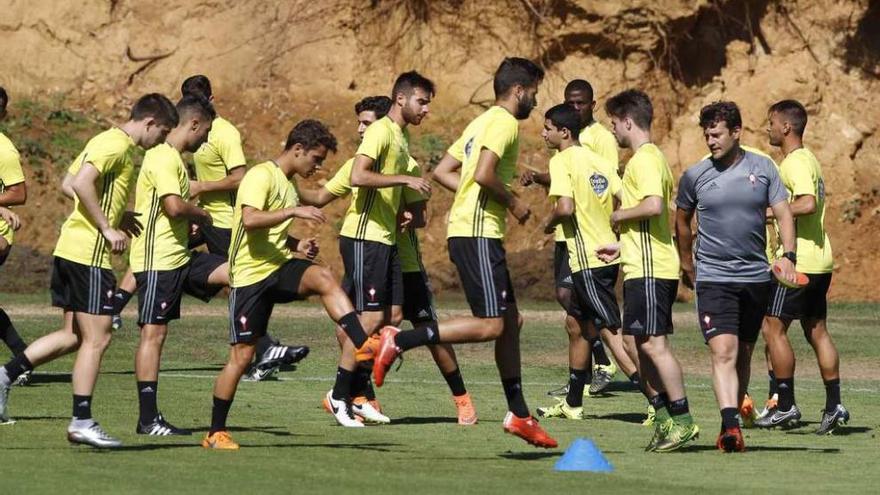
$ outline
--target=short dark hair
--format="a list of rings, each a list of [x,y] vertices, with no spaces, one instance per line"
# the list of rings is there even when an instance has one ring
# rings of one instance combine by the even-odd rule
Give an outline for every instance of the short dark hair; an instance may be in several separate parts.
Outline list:
[[[560,129],[568,129],[576,141],[583,127],[583,125],[580,114],[573,106],[566,104],[559,104],[549,109],[545,114],[545,118],[551,121],[553,125]]]
[[[734,102],[728,101],[717,101],[703,107],[700,112],[699,120],[700,126],[704,129],[710,128],[720,122],[724,122],[729,130],[737,128],[742,128],[742,119],[740,111],[738,107]]]
[[[212,104],[207,100],[199,96],[192,94],[185,94],[177,103],[176,108],[180,119],[184,120],[186,116],[196,115],[206,121],[212,121],[216,116],[216,112]]]
[[[181,87],[181,91],[182,95],[193,94],[208,100],[212,97],[212,90],[210,81],[205,75],[193,75],[184,80]]]
[[[179,122],[179,115],[174,105],[168,98],[161,94],[157,93],[151,93],[140,97],[131,109],[130,120],[137,121],[143,120],[149,118],[155,119],[158,123],[171,127],[176,127]]]
[[[592,85],[588,81],[581,79],[576,79],[569,82],[565,87],[564,94],[566,98],[572,93],[577,92],[582,92],[586,94],[588,100],[592,101],[594,98],[594,91]]]
[[[8,95],[5,89],[1,86],[0,87],[0,112],[4,111],[6,109],[9,100]]]
[[[621,92],[607,100],[605,104],[605,109],[607,114],[619,119],[630,118],[636,125],[645,130],[649,130],[653,119],[653,107],[649,96],[640,90],[630,89]]]
[[[544,70],[532,61],[523,58],[515,57],[507,57],[502,62],[497,69],[494,76],[493,85],[494,94],[497,99],[506,96],[515,85],[528,86],[537,85],[544,77]]]
[[[312,150],[322,145],[326,147],[329,151],[336,152],[337,148],[337,141],[335,137],[323,123],[317,120],[311,119],[306,119],[296,124],[289,134],[285,146],[285,150],[288,150],[296,144],[300,144],[307,150]]]
[[[391,98],[394,99],[398,93],[403,93],[408,96],[411,95],[414,88],[419,88],[430,94],[433,97],[435,93],[435,85],[431,80],[423,76],[416,71],[412,70],[401,74],[396,79],[391,92]]]
[[[789,122],[797,135],[803,137],[808,120],[807,112],[804,106],[797,100],[782,100],[773,104],[769,109],[769,113],[780,113]]]
[[[366,111],[371,111],[375,113],[377,118],[382,118],[388,113],[392,104],[392,99],[387,96],[368,96],[356,103],[354,108],[356,114]]]

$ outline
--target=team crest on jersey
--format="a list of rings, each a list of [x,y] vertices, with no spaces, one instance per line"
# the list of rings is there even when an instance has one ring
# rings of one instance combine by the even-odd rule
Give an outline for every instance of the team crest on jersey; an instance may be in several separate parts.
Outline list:
[[[471,137],[467,142],[465,145],[464,150],[466,157],[470,157],[472,150],[475,137]]]
[[[608,179],[604,176],[596,172],[594,172],[590,177],[591,186],[594,191],[597,195],[601,195],[607,190],[609,183]]]

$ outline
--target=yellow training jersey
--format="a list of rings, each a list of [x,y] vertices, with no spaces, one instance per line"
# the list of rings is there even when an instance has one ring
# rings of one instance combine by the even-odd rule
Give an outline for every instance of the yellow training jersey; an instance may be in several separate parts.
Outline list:
[[[660,215],[646,219],[623,222],[621,226],[621,259],[625,280],[644,277],[675,280],[679,278],[679,257],[672,237],[669,208],[673,186],[673,177],[666,159],[661,150],[652,143],[647,143],[638,148],[627,164],[622,181],[622,195],[621,208],[631,208],[637,206],[647,196],[657,196],[662,198],[663,207]]]
[[[505,238],[507,209],[496,200],[473,179],[479,158],[483,149],[488,149],[500,158],[495,173],[509,190],[515,171],[518,154],[518,122],[512,114],[500,106],[493,106],[473,120],[448,150],[449,154],[461,162],[460,181],[449,216],[447,237],[456,237]]]
[[[816,203],[816,211],[811,214],[794,217],[797,239],[797,270],[809,274],[829,273],[833,271],[833,256],[830,240],[824,228],[825,206],[825,187],[821,166],[814,154],[806,148],[800,148],[788,154],[780,164],[780,175],[792,202],[797,196],[808,195],[814,196]],[[782,250],[781,245],[777,252],[781,256]]]
[[[129,255],[131,270],[135,272],[172,270],[186,265],[191,257],[188,247],[189,221],[187,218],[170,218],[165,212],[162,206],[163,198],[169,195],[176,195],[185,201],[189,201],[189,178],[180,152],[169,144],[164,143],[146,151],[136,185],[135,211],[140,214],[139,219],[144,227],[140,235],[133,239]]]
[[[571,198],[575,204],[575,210],[573,215],[560,224],[569,253],[569,262],[572,273],[619,263],[619,259],[609,263],[604,263],[596,257],[595,250],[600,246],[617,242],[617,238],[610,224],[610,212],[601,199],[604,195],[611,196],[619,194],[621,189],[621,179],[615,174],[606,175],[607,171],[593,165],[605,160],[584,146],[571,146],[550,159],[551,186],[549,192],[550,197],[555,200],[561,197]]]
[[[419,241],[416,229],[408,229],[397,236],[397,243],[399,254],[401,269],[402,273],[418,272],[422,271],[421,255],[419,249]],[[413,204],[426,201],[426,198],[420,193],[414,190],[408,188],[404,188],[403,195],[403,201],[407,204]],[[405,174],[416,177],[421,177],[421,169],[417,161],[410,157]]]
[[[339,235],[354,239],[371,241],[391,245],[395,244],[397,217],[402,191],[400,186],[383,188],[359,188],[354,194]],[[366,156],[374,160],[372,171],[386,175],[401,175],[405,173],[409,158],[408,133],[386,116],[370,125],[367,129],[356,154]],[[350,168],[347,176],[350,184]]]
[[[193,155],[195,172],[198,181],[219,181],[228,176],[230,170],[246,164],[240,133],[230,122],[218,116],[214,119],[207,139]],[[223,228],[231,228],[233,220],[233,206],[235,202],[235,191],[213,191],[200,194],[198,198],[199,205],[211,215],[213,226]]]
[[[20,161],[20,156],[18,151],[10,140],[2,133],[0,133],[0,193],[4,192],[7,187],[21,183],[25,180]],[[14,230],[2,219],[0,219],[0,235],[11,245],[14,240]]]
[[[90,164],[96,168],[99,174],[95,184],[98,201],[111,227],[117,228],[127,205],[130,189],[134,180],[134,168],[132,157],[136,144],[125,132],[118,128],[113,128],[99,134],[90,140],[81,154],[80,163],[76,165],[77,173],[84,163]],[[74,209],[62,226],[54,255],[80,264],[107,269],[111,269],[109,245],[77,197],[74,201]]]
[[[343,197],[351,193],[356,195],[357,188],[352,188],[350,179],[354,158],[350,158],[338,169],[336,173],[323,187],[334,196],[339,197]],[[353,211],[353,206],[350,205],[343,220],[347,220],[348,215]]]
[[[241,287],[251,285],[267,278],[294,256],[287,246],[288,231],[292,218],[273,227],[249,231],[245,230],[242,223],[242,206],[249,206],[264,211],[272,211],[299,206],[299,199],[294,183],[288,179],[275,162],[267,161],[254,166],[245,175],[239,187],[235,204],[232,237],[229,254],[230,287]]]

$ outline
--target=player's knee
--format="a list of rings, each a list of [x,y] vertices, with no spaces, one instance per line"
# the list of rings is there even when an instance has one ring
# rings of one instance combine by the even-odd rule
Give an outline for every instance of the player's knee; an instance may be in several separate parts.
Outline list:
[[[318,269],[313,272],[313,276],[311,278],[311,284],[314,291],[321,295],[328,294],[335,291],[341,291],[342,290],[331,271],[325,267],[318,267]]]
[[[396,327],[399,327],[403,320],[403,312],[401,306],[392,306],[389,318],[389,324]]]
[[[571,302],[571,298],[572,290],[565,288],[556,288],[556,298],[557,302],[561,305],[563,309],[568,309]]]
[[[251,344],[236,344],[233,348],[230,354],[230,364],[238,368],[244,369],[251,364],[255,354],[255,346]]]
[[[484,320],[483,331],[481,340],[488,341],[495,340],[501,337],[504,331],[504,320],[501,318],[488,318]]]
[[[94,350],[102,352],[108,348],[112,340],[112,334],[109,332],[94,335],[84,336],[80,338],[80,346],[90,348]]]

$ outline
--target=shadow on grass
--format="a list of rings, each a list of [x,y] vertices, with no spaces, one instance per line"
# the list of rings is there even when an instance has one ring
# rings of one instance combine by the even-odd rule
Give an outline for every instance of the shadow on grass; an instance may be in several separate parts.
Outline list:
[[[836,454],[842,451],[838,448],[801,447],[793,446],[778,446],[756,445],[746,445],[746,453],[751,452],[802,452],[819,453]],[[680,454],[694,453],[698,453],[706,451],[718,451],[717,447],[713,445],[694,445],[685,447],[678,451]]]
[[[612,414],[600,415],[589,415],[590,418],[601,419],[606,419],[619,421],[634,424],[641,424],[645,420],[646,416],[644,413],[610,413]]]
[[[60,373],[48,372],[46,373],[33,373],[26,387],[37,386],[44,384],[63,383],[71,383],[71,373]]]
[[[399,418],[394,418],[391,424],[412,425],[436,424],[451,423],[457,423],[457,418],[451,417],[403,417]]]
[[[255,426],[237,427],[233,426],[226,429],[231,432],[253,432],[282,437],[301,437],[318,436],[313,434],[304,434],[292,433],[280,426]],[[195,433],[208,431],[210,427],[204,426],[189,429]]]
[[[210,372],[217,372],[222,371],[223,365],[216,365],[214,366],[188,367],[174,368],[162,368],[159,373],[178,372],[182,372],[182,373],[203,371]],[[119,371],[102,371],[102,374],[113,375],[135,375],[135,370],[121,370]]]
[[[12,419],[18,422],[34,421],[57,420],[70,420],[70,416],[27,416],[15,415]]]
[[[500,457],[511,460],[532,461],[540,460],[559,456],[563,453],[550,451],[551,452],[509,452],[502,453],[497,455]]]
[[[317,444],[318,443],[308,444],[289,443],[281,444],[264,444],[242,445],[242,449],[277,448],[319,448],[346,449],[385,452],[396,452],[399,451],[390,447],[400,447],[402,445],[394,443],[359,443],[345,444],[339,443]],[[116,452],[139,452],[171,449],[202,448],[198,440],[191,443],[157,443],[134,445],[125,445],[112,449],[103,449],[95,448],[85,445],[75,445],[67,449],[72,448],[74,452],[105,454]],[[47,450],[45,446],[37,447],[4,447],[4,450]]]
[[[839,426],[834,431],[832,436],[846,436],[856,434],[872,432],[874,428],[862,426]],[[814,429],[800,429],[795,431],[791,430],[784,431],[788,434],[810,436],[816,436]],[[814,422],[813,424],[818,424],[818,422]]]

